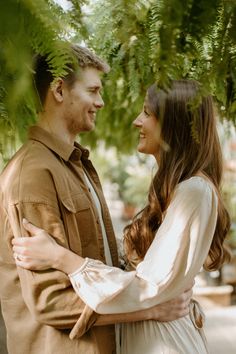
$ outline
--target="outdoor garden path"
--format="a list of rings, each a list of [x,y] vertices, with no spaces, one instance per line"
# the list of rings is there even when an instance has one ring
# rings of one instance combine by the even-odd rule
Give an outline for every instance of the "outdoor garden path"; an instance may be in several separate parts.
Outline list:
[[[209,346],[210,354],[236,354],[236,306],[228,306],[230,307],[213,308],[210,310],[205,310],[206,318],[206,322],[205,331]]]

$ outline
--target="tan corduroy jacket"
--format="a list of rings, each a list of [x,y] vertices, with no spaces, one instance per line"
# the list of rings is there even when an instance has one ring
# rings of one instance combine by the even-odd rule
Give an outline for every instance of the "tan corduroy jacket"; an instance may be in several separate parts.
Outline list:
[[[89,152],[76,143],[73,148],[40,128],[35,126],[31,128],[28,141],[15,155],[1,174],[0,181],[0,293],[2,310],[7,330],[7,343],[9,354],[108,354],[115,353],[115,341],[114,326],[95,326],[79,339],[69,340],[69,334],[84,308],[84,304],[75,293],[67,276],[62,272],[55,270],[50,270],[34,272],[16,268],[12,254],[11,241],[12,237],[20,237],[26,233],[22,226],[22,218],[25,217],[34,224],[46,230],[62,245],[81,255],[105,261],[101,227],[97,211],[88,188],[85,183],[83,170],[86,172],[99,197],[102,208],[103,218],[114,265],[118,265],[117,248],[109,213],[97,174],[91,162],[88,158]],[[87,314],[91,321],[95,320],[96,314]]]

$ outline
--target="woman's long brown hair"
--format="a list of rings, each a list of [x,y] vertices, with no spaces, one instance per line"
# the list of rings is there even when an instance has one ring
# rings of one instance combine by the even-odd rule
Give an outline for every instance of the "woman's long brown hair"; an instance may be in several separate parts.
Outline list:
[[[154,177],[150,187],[147,205],[124,230],[124,244],[127,258],[132,263],[134,253],[137,261],[142,261],[163,219],[163,215],[169,204],[177,184],[201,172],[214,184],[218,197],[218,217],[215,231],[207,259],[204,265],[206,270],[212,270],[219,269],[225,261],[230,260],[230,253],[223,243],[230,227],[229,215],[223,203],[220,191],[220,187],[222,176],[222,154],[216,127],[216,121],[214,113],[212,97],[201,95],[199,83],[192,80],[180,80],[172,82],[171,88],[167,91],[159,90],[155,84],[148,89],[147,96],[150,110],[161,123],[161,137],[164,145],[160,144],[159,153],[159,167]]]

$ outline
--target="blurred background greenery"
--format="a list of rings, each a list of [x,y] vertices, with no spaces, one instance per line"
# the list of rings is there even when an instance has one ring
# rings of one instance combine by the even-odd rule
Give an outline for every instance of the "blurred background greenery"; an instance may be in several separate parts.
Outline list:
[[[72,60],[67,51],[67,40],[86,45],[93,49],[108,61],[112,69],[105,79],[103,96],[106,104],[98,118],[96,131],[82,137],[82,141],[93,147],[101,140],[105,141],[106,146],[116,146],[120,152],[127,153],[134,149],[136,134],[130,129],[132,120],[140,109],[146,89],[154,80],[158,81],[159,85],[165,87],[171,78],[194,78],[201,82],[203,91],[212,92],[218,105],[220,117],[231,121],[235,124],[236,100],[236,0],[230,0],[78,0],[9,0],[0,2],[0,151],[5,160],[11,155],[12,149],[7,146],[17,146],[18,141],[24,141],[28,125],[35,121],[35,96],[31,81],[32,65],[32,58],[35,52],[46,54],[53,76],[63,75],[67,64]]]

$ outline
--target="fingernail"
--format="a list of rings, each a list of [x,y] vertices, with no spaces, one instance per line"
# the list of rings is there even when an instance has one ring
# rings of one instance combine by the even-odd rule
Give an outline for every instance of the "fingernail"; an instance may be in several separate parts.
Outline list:
[[[25,218],[23,218],[23,223],[28,223],[28,220]]]

